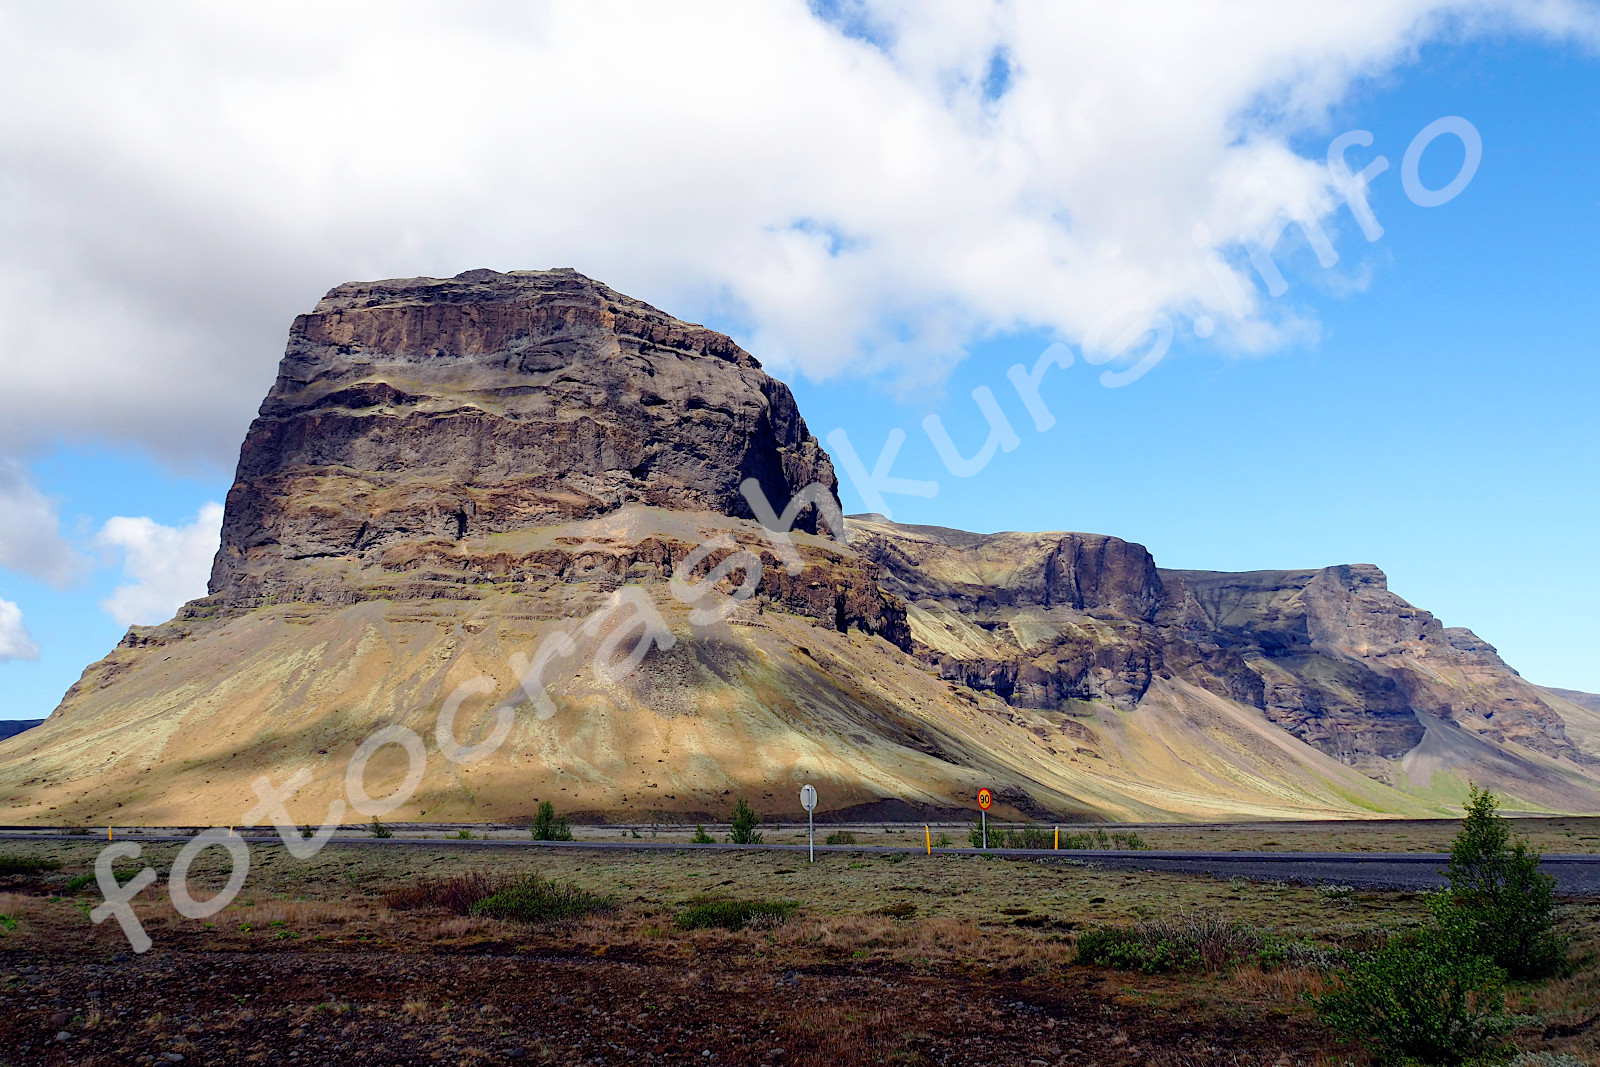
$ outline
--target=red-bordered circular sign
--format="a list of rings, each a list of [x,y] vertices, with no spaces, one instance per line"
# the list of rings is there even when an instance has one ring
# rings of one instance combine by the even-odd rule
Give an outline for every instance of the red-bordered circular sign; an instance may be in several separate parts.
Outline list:
[[[989,810],[993,802],[993,795],[988,788],[981,788],[977,795],[977,801],[981,809],[985,811]]]

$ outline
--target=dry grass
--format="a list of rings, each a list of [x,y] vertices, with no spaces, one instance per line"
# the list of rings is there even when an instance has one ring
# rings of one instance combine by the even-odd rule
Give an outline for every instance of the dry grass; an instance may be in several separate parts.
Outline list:
[[[762,973],[820,967],[933,981],[956,978],[1024,983],[1044,990],[1090,980],[1111,1003],[1168,1013],[1201,1028],[1222,1021],[1285,1017],[1313,1027],[1303,994],[1323,991],[1324,976],[1316,967],[1290,965],[1264,969],[1252,959],[1226,963],[1239,929],[1356,948],[1374,943],[1384,932],[1423,922],[1424,910],[1415,894],[1358,891],[1334,909],[1316,889],[1057,864],[946,857],[829,854],[813,866],[789,854],[685,852],[681,854],[348,848],[333,845],[308,862],[287,861],[279,850],[254,849],[250,881],[239,899],[205,925],[176,916],[162,887],[142,894],[135,906],[156,944],[174,951],[291,951],[341,945],[367,952],[429,953],[491,943],[506,951],[680,966],[686,969],[755,968]],[[619,908],[552,930],[452,913],[450,885],[482,886],[535,874],[615,897]],[[1212,972],[1154,977],[1073,965],[1075,934],[1100,925],[1175,926],[1217,950]],[[1583,1022],[1600,1006],[1600,902],[1563,905],[1559,920],[1578,945],[1573,973],[1541,985],[1513,987],[1511,1007],[1553,1025]],[[0,938],[6,950],[117,952],[127,947],[114,923],[90,926],[85,909],[96,896],[49,902],[43,896],[0,892],[0,913],[18,918],[18,929]],[[819,1003],[811,1030],[818,1063],[918,1062],[915,1035],[883,1034],[871,1008]],[[800,909],[786,924],[762,930],[676,930],[672,921],[688,900],[707,895],[797,900]],[[1539,1026],[1517,1034],[1518,1046],[1593,1060],[1600,1025],[1583,1034],[1545,1039]],[[1150,1049],[1147,1062],[1176,1067],[1202,1063],[1278,1064],[1276,1057],[1230,1060],[1227,1053]],[[100,842],[49,845],[67,877],[89,869]],[[177,846],[147,845],[141,861],[165,872]],[[404,1012],[444,1025],[442,1005],[418,998]],[[895,903],[915,905],[915,918],[901,920],[881,913]],[[422,910],[403,910],[395,890],[412,890]],[[781,1036],[793,1048],[809,1038],[798,1032]],[[1345,1063],[1300,1056],[1292,1064]],[[226,876],[225,863],[207,877]]]
[[[517,883],[515,879],[499,872],[472,871],[448,877],[423,879],[411,885],[397,887],[384,895],[385,903],[393,910],[437,909],[461,916],[469,915],[473,905]]]

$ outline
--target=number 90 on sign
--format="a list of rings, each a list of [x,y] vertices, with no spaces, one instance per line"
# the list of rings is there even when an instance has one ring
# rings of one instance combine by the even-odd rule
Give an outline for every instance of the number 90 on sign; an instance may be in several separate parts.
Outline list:
[[[984,812],[991,808],[993,801],[993,795],[989,788],[981,788],[977,795],[977,801],[979,806]]]

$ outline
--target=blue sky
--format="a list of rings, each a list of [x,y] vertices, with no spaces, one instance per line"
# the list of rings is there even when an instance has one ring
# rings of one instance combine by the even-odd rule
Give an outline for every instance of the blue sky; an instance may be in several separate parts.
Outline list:
[[[872,229],[881,201],[794,197],[796,224],[774,239],[805,268],[770,280],[734,220],[721,244],[703,235],[736,209],[651,176],[651,211],[685,222],[647,242],[579,204],[552,224],[526,222],[518,186],[491,189],[425,225],[405,211],[429,190],[388,191],[394,217],[353,238],[335,221],[279,255],[278,234],[251,235],[253,193],[215,211],[233,227],[194,221],[140,238],[171,253],[159,271],[129,267],[92,226],[79,249],[128,307],[146,301],[153,340],[125,355],[108,338],[139,333],[42,300],[29,305],[44,331],[102,328],[107,362],[62,383],[38,385],[36,350],[8,346],[1,362],[16,399],[0,427],[0,456],[21,463],[81,560],[76,578],[52,584],[24,566],[0,567],[0,599],[17,605],[39,658],[0,660],[0,718],[40,718],[126,628],[101,606],[117,586],[141,579],[100,533],[115,515],[181,528],[225,494],[247,418],[268,386],[291,318],[335,282],[363,277],[570,265],[677,314],[729,330],[793,386],[813,433],[844,429],[869,463],[892,428],[908,434],[894,474],[940,482],[937,497],[889,496],[896,520],[984,530],[1066,529],[1109,533],[1148,545],[1162,567],[1250,569],[1377,563],[1395,591],[1450,625],[1470,626],[1534,682],[1600,691],[1596,421],[1600,384],[1594,308],[1600,223],[1600,63],[1592,46],[1515,32],[1432,34],[1340,87],[1315,114],[1279,125],[1282,145],[1319,164],[1331,138],[1347,129],[1371,130],[1375,143],[1349,152],[1353,162],[1384,154],[1391,168],[1374,180],[1369,201],[1386,232],[1369,243],[1342,206],[1323,217],[1340,262],[1325,270],[1292,227],[1275,254],[1290,287],[1254,317],[1277,332],[1254,351],[1225,325],[1207,340],[1193,334],[1196,313],[1223,315],[1201,287],[1160,297],[1176,325],[1173,347],[1149,373],[1123,388],[1103,388],[1080,348],[1092,271],[1061,287],[1060,315],[1037,296],[1005,304],[1035,279],[1025,262],[970,273],[1010,217],[983,233],[960,197],[979,188],[948,190],[951,232],[965,233],[935,285],[866,280],[915,276],[946,218],[926,211],[920,227]],[[1419,129],[1450,115],[1466,118],[1482,135],[1482,163],[1464,192],[1440,207],[1417,207],[1401,189],[1401,158]],[[968,479],[949,474],[920,426],[934,411],[968,454],[988,430],[969,393],[990,387],[1021,441]],[[1058,423],[1037,433],[1004,373],[1060,338],[1078,358],[1041,388]],[[996,46],[974,47],[968,63],[977,125],[1041,77],[1016,42],[1017,63],[997,104],[991,72]],[[115,401],[117,368],[140,359],[156,383],[136,405],[92,407],[102,378]],[[1106,190],[1084,186],[1067,199],[1078,232],[1118,213]],[[1442,186],[1461,164],[1460,142],[1444,136],[1422,158],[1423,184]],[[819,42],[849,71],[868,63],[853,40]],[[1217,248],[1243,277],[1253,276],[1238,241],[1219,237]],[[917,83],[910,27],[892,66]],[[157,211],[122,204],[114,218],[153,226]],[[846,352],[824,326],[859,322]],[[846,510],[863,510],[849,479],[840,477]],[[218,279],[196,305],[174,296],[192,289]],[[0,175],[19,174],[16,152],[0,161]],[[20,277],[44,277],[43,254]],[[949,77],[928,91],[947,104]],[[380,197],[357,181],[361,205]],[[1168,251],[1148,253],[1154,276]]]
[[[1148,546],[1161,567],[1230,570],[1315,567],[1347,562],[1373,562],[1387,571],[1392,589],[1448,624],[1471,627],[1526,676],[1542,684],[1600,691],[1600,436],[1600,324],[1595,320],[1600,254],[1600,63],[1574,49],[1498,41],[1427,48],[1417,62],[1354,95],[1338,112],[1332,130],[1368,129],[1392,168],[1374,180],[1370,201],[1385,233],[1369,244],[1344,209],[1330,227],[1341,261],[1326,272],[1307,247],[1278,257],[1291,288],[1280,298],[1320,324],[1320,336],[1263,356],[1239,356],[1183,333],[1157,369],[1122,389],[1103,389],[1085,362],[1051,373],[1041,391],[1059,420],[1049,432],[1036,433],[1004,374],[1012,363],[1032,363],[1050,340],[1042,334],[1000,336],[975,348],[935,407],[968,454],[988,433],[969,392],[988,384],[1006,409],[1022,443],[967,480],[950,477],[919,427],[925,406],[892,403],[892,394],[795,383],[803,411],[818,434],[840,425],[872,456],[895,425],[909,435],[893,473],[941,483],[937,497],[890,496],[896,520],[983,530],[1069,529],[1113,534]],[[1444,114],[1467,117],[1483,136],[1483,162],[1464,193],[1440,207],[1418,208],[1400,189],[1399,162],[1415,133]],[[1459,143],[1444,137],[1423,158],[1421,176],[1432,188],[1446,185],[1463,159]],[[842,478],[846,509],[861,510],[860,498]]]

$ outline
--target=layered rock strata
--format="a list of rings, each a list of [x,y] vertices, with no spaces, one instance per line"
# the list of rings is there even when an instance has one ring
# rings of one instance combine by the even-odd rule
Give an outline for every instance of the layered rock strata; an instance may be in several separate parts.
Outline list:
[[[665,314],[571,271],[479,272],[340,286],[294,323],[279,374],[244,442],[208,593],[159,627],[138,627],[79,680],[47,722],[0,744],[0,799],[20,822],[233,824],[255,803],[254,780],[313,772],[294,804],[308,819],[345,795],[344,766],[373,732],[402,725],[426,744],[421,784],[393,819],[504,821],[529,818],[542,799],[590,819],[721,819],[740,794],[769,814],[798,815],[798,785],[818,785],[825,815],[931,816],[963,811],[980,785],[996,790],[999,817],[1142,820],[1447,814],[1472,780],[1501,790],[1513,807],[1600,811],[1600,707],[1592,697],[1528,685],[1470,630],[1450,629],[1390,592],[1381,570],[1365,565],[1234,574],[1160,569],[1144,547],[1112,536],[1077,533],[974,533],[839,516],[834,471],[786,389],[728,337]],[[619,593],[656,614],[661,636],[630,674],[600,669]],[[489,735],[499,704],[518,709],[493,758],[465,765],[443,755],[442,711],[460,693],[453,728],[462,745]],[[559,634],[572,650],[540,679],[548,703],[531,714],[519,666]],[[368,764],[369,792],[395,787],[407,771],[392,745]],[[740,597],[707,614],[685,596],[707,584]],[[712,582],[710,570],[738,556],[748,565]],[[776,518],[801,498],[790,534]]]

